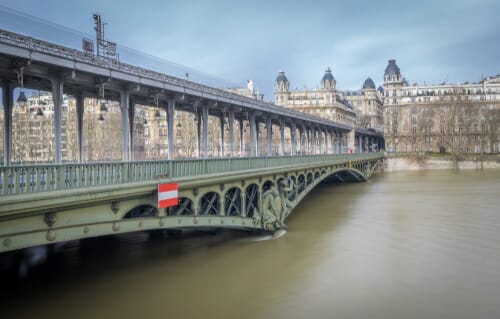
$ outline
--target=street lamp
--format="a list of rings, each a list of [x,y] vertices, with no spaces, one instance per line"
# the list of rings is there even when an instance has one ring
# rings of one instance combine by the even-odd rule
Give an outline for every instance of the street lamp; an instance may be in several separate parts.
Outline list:
[[[20,67],[19,70],[17,70],[18,81],[21,86],[21,90],[16,102],[20,107],[24,107],[26,105],[27,99],[24,92],[24,80],[23,75],[24,67]]]
[[[108,112],[108,109],[105,103],[103,102],[101,102],[100,107],[100,112]]]

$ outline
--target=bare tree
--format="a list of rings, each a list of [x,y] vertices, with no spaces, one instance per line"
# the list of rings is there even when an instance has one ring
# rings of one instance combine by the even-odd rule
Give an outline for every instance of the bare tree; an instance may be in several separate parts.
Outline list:
[[[485,135],[488,141],[489,145],[489,153],[499,152],[495,150],[495,146],[499,142],[500,126],[500,109],[492,105],[486,105],[484,112],[484,125]]]
[[[401,122],[401,113],[400,109],[396,106],[392,106],[386,110],[386,120],[385,118],[386,126],[386,137],[388,137],[388,141],[387,146],[391,147],[395,153],[398,149],[400,128]]]
[[[371,121],[372,117],[367,114],[361,114],[357,117],[358,119],[358,127],[362,128],[366,128],[364,129],[371,127]]]

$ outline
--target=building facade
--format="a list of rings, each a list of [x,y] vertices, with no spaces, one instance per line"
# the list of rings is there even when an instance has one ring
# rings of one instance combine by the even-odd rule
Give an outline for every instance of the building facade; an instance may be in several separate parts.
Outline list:
[[[384,75],[383,107],[384,111],[384,133],[387,151],[396,152],[432,152],[451,153],[457,157],[465,153],[498,153],[499,149],[500,95],[500,75],[486,78],[477,83],[448,84],[430,85],[409,84],[407,80],[403,78],[395,60],[389,60]]]
[[[275,96],[275,104],[306,113],[311,114],[352,126],[356,126],[356,113],[352,106],[336,91],[336,81],[331,72],[329,67],[325,72],[321,82],[321,87],[310,90],[305,89],[303,90],[289,91],[290,84],[284,72],[280,71],[276,79],[274,92]]]
[[[259,91],[254,85],[254,81],[252,80],[248,80],[247,83],[247,87],[242,87],[226,88],[225,90],[229,92],[245,96],[251,98],[255,98],[255,99],[263,101],[265,96],[261,93]]]
[[[341,123],[350,125],[354,127],[373,128],[382,132],[383,128],[383,117],[382,96],[380,90],[376,89],[375,84],[371,78],[367,78],[360,90],[352,91],[341,91],[336,89],[336,81],[329,67],[322,78],[320,88],[306,89],[302,90],[290,91],[289,86],[290,84],[283,71],[279,72],[275,82],[275,104],[307,113],[312,114]]]
[[[349,102],[357,113],[357,127],[368,129],[369,127],[381,132],[383,131],[383,103],[382,99],[383,91],[383,87],[376,88],[374,81],[369,76],[363,84],[361,89],[354,91],[339,91],[340,96]]]

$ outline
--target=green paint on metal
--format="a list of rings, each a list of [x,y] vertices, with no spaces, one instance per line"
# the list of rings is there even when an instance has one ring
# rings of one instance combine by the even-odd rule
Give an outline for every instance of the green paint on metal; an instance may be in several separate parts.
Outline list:
[[[369,178],[382,158],[382,154],[375,153],[352,155],[327,155],[271,158],[217,159],[180,161],[45,165],[36,167],[16,166],[0,168],[0,182],[3,194],[0,199],[0,252],[18,249],[30,246],[110,234],[157,229],[207,227],[239,228],[249,230],[274,230],[285,226],[285,220],[302,199],[324,179],[340,171],[348,171],[362,181]],[[154,206],[156,201],[156,184],[173,179],[179,183],[180,204],[168,211],[162,211],[155,217],[123,219],[127,212],[142,206]],[[201,215],[205,211],[210,213]]]

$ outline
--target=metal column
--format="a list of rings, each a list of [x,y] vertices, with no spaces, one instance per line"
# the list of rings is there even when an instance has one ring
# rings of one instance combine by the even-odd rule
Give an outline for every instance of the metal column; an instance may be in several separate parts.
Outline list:
[[[130,154],[130,136],[129,105],[129,90],[120,90],[120,105],[121,113],[122,135],[122,161],[129,161],[131,157]]]
[[[280,156],[284,156],[285,150],[285,145],[284,147],[285,142],[285,138],[284,134],[285,132],[285,128],[284,121],[282,120],[280,120]]]
[[[257,152],[256,151],[256,145],[257,147],[256,138],[256,126],[255,115],[252,111],[250,114],[249,122],[250,120],[250,157],[256,157]]]
[[[338,131],[340,132],[337,132],[337,136],[338,140],[337,145],[338,143],[338,153],[341,154],[344,152],[343,147],[343,136],[342,132]]]
[[[77,134],[78,154],[78,162],[81,163],[83,162],[83,126],[84,104],[84,97],[81,93],[75,97],[76,99],[76,104],[77,126]]]
[[[220,142],[220,157],[224,157],[224,134],[225,136],[224,127],[224,121],[225,119],[223,113],[220,117],[220,133],[221,137]]]
[[[323,136],[322,131],[320,128],[318,131],[318,148],[319,154],[323,154]]]
[[[208,129],[208,117],[209,119],[208,112],[208,106],[204,105],[205,106],[202,106],[203,129],[203,134],[202,132],[203,138],[203,158],[208,158],[208,148],[209,144]]]
[[[330,131],[331,139],[331,153],[334,154],[337,152],[335,144],[336,140],[336,136],[335,131]]]
[[[54,155],[55,163],[62,163],[62,143],[61,139],[62,133],[61,117],[63,96],[63,81],[57,78],[50,79],[52,92],[52,96],[54,104],[54,125],[55,147],[55,153]]]
[[[234,111],[230,111],[229,114],[228,120],[229,132],[229,155],[230,157],[234,157]]]
[[[168,141],[168,160],[173,160],[174,158],[174,126],[175,100],[170,98],[167,102],[167,119]]]
[[[129,132],[130,158],[131,162],[135,159],[134,144],[134,135],[135,129],[134,125],[135,119],[135,103],[132,98],[131,99],[129,95]]]
[[[266,139],[267,137],[267,156],[272,156],[272,123],[271,118],[268,117],[266,120],[266,124],[267,134]]]
[[[312,126],[311,133],[311,141],[312,155],[316,155],[316,129],[313,127]]]
[[[195,113],[196,112],[195,116],[196,118],[197,136],[197,158],[201,158],[201,146],[202,142],[201,135],[201,116],[199,111],[196,107],[195,109]]]
[[[11,161],[12,139],[12,110],[14,102],[13,95],[15,85],[11,82],[2,83],[3,113],[4,111],[4,160],[3,158],[4,165],[10,165]]]
[[[325,150],[325,154],[326,154],[330,153],[328,151],[328,144],[329,146],[328,139],[328,132],[326,129],[324,132],[324,142]]]
[[[243,157],[243,144],[244,124],[244,120],[242,116],[241,115],[239,128],[240,132],[240,136],[239,145],[240,152],[239,157]]]

